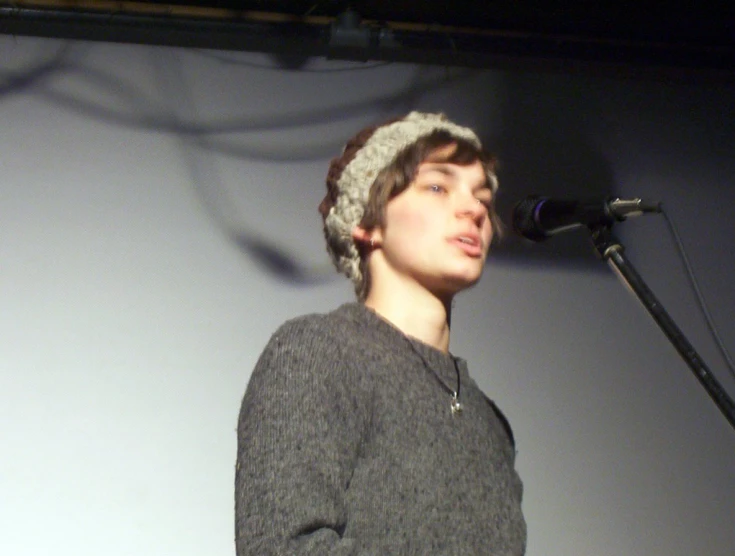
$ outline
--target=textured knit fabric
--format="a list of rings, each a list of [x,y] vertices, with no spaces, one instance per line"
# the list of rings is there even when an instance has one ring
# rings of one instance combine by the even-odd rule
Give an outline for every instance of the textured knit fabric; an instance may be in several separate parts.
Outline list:
[[[460,400],[464,410],[455,416],[450,412],[451,394],[457,382],[454,358],[407,336],[361,304],[353,303],[324,315],[310,315],[287,322],[275,333],[257,363],[245,393],[239,419],[236,476],[236,543],[238,556],[279,554],[348,555],[449,555],[520,556],[525,552],[526,530],[521,510],[522,484],[514,469],[515,450],[509,427],[502,415],[469,377],[464,360],[457,359],[461,380]]]

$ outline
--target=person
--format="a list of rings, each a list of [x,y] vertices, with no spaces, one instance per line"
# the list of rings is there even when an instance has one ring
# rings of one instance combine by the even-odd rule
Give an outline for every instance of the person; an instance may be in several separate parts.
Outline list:
[[[501,231],[494,206],[497,184],[494,159],[485,153],[475,133],[440,114],[413,113],[361,131],[347,144],[341,156],[332,161],[327,178],[328,193],[320,206],[328,250],[336,266],[353,281],[358,299],[327,313],[303,316],[283,324],[271,338],[251,375],[240,410],[235,488],[237,556],[280,554],[348,555],[374,554],[518,556],[525,553],[526,527],[521,508],[522,484],[514,467],[515,443],[506,419],[469,376],[466,361],[449,353],[451,311],[453,296],[479,281],[491,241]]]

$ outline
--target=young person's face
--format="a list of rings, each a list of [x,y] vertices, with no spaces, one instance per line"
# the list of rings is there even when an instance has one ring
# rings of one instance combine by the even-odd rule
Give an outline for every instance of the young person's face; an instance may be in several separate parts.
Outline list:
[[[378,232],[380,246],[387,263],[395,273],[414,280],[437,295],[452,295],[476,283],[481,276],[493,232],[488,210],[492,195],[483,166],[479,160],[466,166],[439,161],[456,147],[449,145],[440,149],[419,166],[414,181],[401,193],[386,204],[384,225]]]

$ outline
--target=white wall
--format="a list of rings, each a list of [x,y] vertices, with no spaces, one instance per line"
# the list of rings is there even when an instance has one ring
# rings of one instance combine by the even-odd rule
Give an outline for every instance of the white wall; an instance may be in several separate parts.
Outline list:
[[[504,160],[501,180],[507,201],[525,191],[554,194],[607,191],[661,199],[677,223],[725,343],[735,351],[732,237],[735,196],[735,132],[730,123],[734,87],[548,75],[311,60],[298,71],[282,70],[270,56],[91,43],[75,43],[4,36],[0,38],[0,439],[0,553],[29,556],[233,554],[233,475],[236,413],[252,366],[273,329],[289,316],[332,308],[352,297],[350,285],[332,272],[322,242],[318,206],[328,161],[357,128],[412,109],[441,110],[478,129]],[[517,440],[529,531],[528,556],[642,554],[667,556],[730,555],[735,545],[735,433],[640,306],[588,249],[582,232],[532,247],[510,240],[491,261],[482,283],[456,301],[452,350],[468,359],[475,377],[511,419]],[[622,224],[618,230],[635,265],[732,396],[735,384],[707,334],[662,219],[652,217]],[[57,62],[28,81],[20,78],[57,56]]]

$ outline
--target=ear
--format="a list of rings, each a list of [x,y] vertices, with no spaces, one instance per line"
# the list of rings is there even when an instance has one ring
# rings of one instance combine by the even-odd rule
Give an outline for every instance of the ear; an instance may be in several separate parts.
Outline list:
[[[351,235],[354,241],[366,246],[370,245],[372,239],[372,241],[374,246],[379,245],[382,240],[382,235],[380,232],[379,228],[375,228],[368,230],[358,225],[353,228]]]
[[[371,238],[371,234],[364,228],[360,226],[355,226],[352,230],[351,235],[353,239],[356,243],[363,244],[369,244]]]

